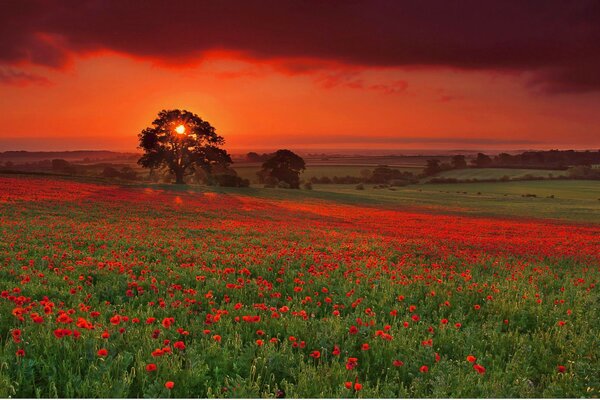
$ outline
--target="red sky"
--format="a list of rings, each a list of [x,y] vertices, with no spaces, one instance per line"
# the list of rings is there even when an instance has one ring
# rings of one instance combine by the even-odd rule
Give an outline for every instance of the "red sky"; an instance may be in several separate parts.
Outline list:
[[[166,2],[7,0],[0,21],[0,150],[40,150],[93,149],[135,150],[138,131],[149,125],[159,110],[166,108],[185,108],[208,120],[226,140],[229,149],[271,149],[283,147],[307,149],[416,148],[449,149],[600,148],[600,5],[592,1],[542,1],[460,2],[428,1],[406,3],[394,1],[278,1]]]

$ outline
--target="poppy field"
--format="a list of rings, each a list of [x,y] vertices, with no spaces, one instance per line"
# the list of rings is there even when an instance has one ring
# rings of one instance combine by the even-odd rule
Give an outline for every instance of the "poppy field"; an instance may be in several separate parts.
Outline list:
[[[386,206],[352,205],[323,200],[260,198],[246,194],[113,185],[48,178],[0,176],[0,397],[330,397],[334,398],[463,397],[600,397],[600,225],[520,218],[472,216]]]

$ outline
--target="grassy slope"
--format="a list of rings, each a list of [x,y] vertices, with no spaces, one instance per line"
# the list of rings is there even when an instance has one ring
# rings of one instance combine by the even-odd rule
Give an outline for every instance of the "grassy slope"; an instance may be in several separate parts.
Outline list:
[[[363,170],[367,169],[372,171],[377,165],[311,165],[309,164],[304,172],[302,173],[301,178],[307,180],[314,176],[317,177],[331,177],[336,176],[340,177],[347,176],[353,176],[360,177]],[[248,179],[252,182],[256,182],[257,178],[256,174],[260,169],[260,165],[256,164],[237,164],[237,163],[232,166],[241,177]],[[393,167],[395,168],[404,171],[412,172],[418,174],[422,172],[423,168],[422,166],[411,167],[407,166],[405,167]]]
[[[600,182],[579,180],[554,180],[552,181],[529,181],[451,184],[424,184],[390,189],[373,189],[373,185],[365,185],[365,190],[356,190],[354,185],[314,185],[314,190],[265,189],[258,185],[247,188],[225,188],[194,185],[179,186],[170,184],[150,185],[153,187],[171,191],[180,191],[234,193],[257,197],[296,200],[316,201],[320,200],[337,202],[346,204],[373,205],[399,209],[407,209],[422,210],[445,213],[458,213],[472,215],[558,219],[586,223],[600,223]],[[103,179],[61,177],[61,179],[102,183]],[[526,194],[534,194],[538,197],[521,197]],[[141,184],[136,186],[149,186]]]
[[[538,177],[559,176],[565,176],[568,174],[563,170],[550,170],[528,169],[493,168],[470,168],[464,169],[446,171],[439,174],[435,177],[445,178],[466,179],[498,179],[507,176],[511,178],[520,178],[529,175]]]
[[[303,190],[267,189],[257,186],[249,188],[211,188],[200,186],[189,186],[179,190],[217,191],[223,193],[238,193],[252,196],[294,200],[324,200],[348,204],[373,205],[402,209],[424,210],[445,213],[459,213],[472,215],[544,218],[587,223],[600,223],[600,183],[595,181],[559,180],[561,181],[529,181],[457,184],[431,184],[413,185],[392,190],[386,189],[373,189],[373,185],[366,185],[364,190],[356,190],[354,185],[314,185],[313,191]],[[169,190],[178,190],[172,185],[160,185]],[[521,197],[526,194],[534,194],[538,197]]]

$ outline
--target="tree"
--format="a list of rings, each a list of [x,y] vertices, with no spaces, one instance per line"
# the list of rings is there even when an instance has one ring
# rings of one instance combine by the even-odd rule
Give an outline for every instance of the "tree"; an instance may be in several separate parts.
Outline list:
[[[299,174],[305,170],[305,162],[301,157],[289,150],[279,150],[263,163],[262,170],[258,172],[259,177],[265,181],[269,178],[271,179],[275,179],[280,182],[284,182],[288,184],[290,188],[299,188],[300,184]]]
[[[458,169],[462,169],[467,167],[467,163],[464,155],[456,155],[452,157],[451,164],[453,168]]]
[[[437,174],[437,173],[441,171],[440,160],[436,159],[428,159],[427,162],[426,168],[424,170],[424,174],[428,176]]]
[[[185,175],[193,173],[198,167],[210,175],[214,166],[227,166],[233,163],[227,151],[218,147],[224,144],[224,139],[215,133],[215,128],[188,110],[161,110],[157,118],[152,122],[152,126],[145,129],[138,135],[139,141],[139,147],[144,153],[137,163],[146,168],[153,168],[166,169],[175,176],[177,184],[183,184]]]
[[[492,163],[492,159],[487,155],[483,153],[478,153],[476,158],[472,162],[474,166],[481,168],[489,167]]]

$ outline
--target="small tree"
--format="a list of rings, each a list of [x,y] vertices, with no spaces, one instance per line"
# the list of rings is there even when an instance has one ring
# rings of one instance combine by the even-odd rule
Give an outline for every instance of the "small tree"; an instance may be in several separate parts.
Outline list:
[[[487,155],[483,153],[478,153],[476,158],[472,162],[474,166],[481,168],[489,167],[492,163],[492,159]]]
[[[224,139],[215,133],[215,128],[195,114],[188,111],[175,109],[176,110],[162,110],[152,123],[152,127],[145,128],[138,136],[139,140],[139,147],[144,153],[137,163],[146,168],[153,168],[166,169],[175,176],[177,184],[184,184],[184,175],[193,173],[197,167],[202,169],[209,174],[215,166],[227,166],[233,163],[228,153],[219,147],[224,144]]]
[[[434,175],[441,171],[440,161],[437,159],[428,159],[427,162],[426,168],[424,170],[424,174],[428,176]]]
[[[455,169],[462,169],[467,167],[467,164],[466,159],[464,155],[456,155],[452,157],[451,162],[451,166]]]
[[[280,182],[286,182],[290,188],[299,188],[300,184],[299,174],[305,170],[305,162],[301,157],[289,150],[279,150],[269,158],[262,166],[262,170],[258,173],[261,178],[265,180],[267,177],[278,180]]]

